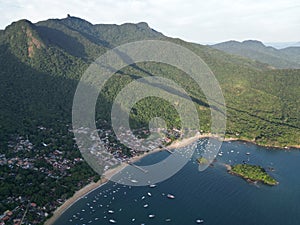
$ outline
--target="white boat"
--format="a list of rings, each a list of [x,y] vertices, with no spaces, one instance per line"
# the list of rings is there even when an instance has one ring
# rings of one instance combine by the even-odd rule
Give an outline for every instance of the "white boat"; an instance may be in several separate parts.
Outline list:
[[[115,212],[112,210],[108,210],[109,215],[110,214],[113,214]]]
[[[113,219],[110,219],[109,222],[115,224],[117,222]]]
[[[247,152],[246,155],[250,155],[250,152]]]
[[[154,184],[149,185],[150,188],[155,188],[157,186]]]
[[[168,218],[164,221],[169,222],[172,220],[169,218]]]
[[[200,219],[197,219],[196,222],[197,224],[204,223],[204,220]]]
[[[150,214],[149,217],[150,218],[154,218],[156,216],[154,214]]]
[[[146,204],[142,207],[147,208],[148,206],[148,204]]]
[[[176,197],[174,195],[170,194],[168,194],[167,197],[171,199],[174,199]]]
[[[147,194],[150,198],[152,195],[149,191]]]
[[[129,181],[133,182],[131,183],[138,183],[138,181],[133,179]]]

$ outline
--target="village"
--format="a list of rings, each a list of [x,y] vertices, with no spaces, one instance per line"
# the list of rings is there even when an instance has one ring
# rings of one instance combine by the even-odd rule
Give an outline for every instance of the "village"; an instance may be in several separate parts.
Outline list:
[[[0,154],[0,166],[7,167],[13,172],[0,176],[0,179],[15,179],[17,175],[16,171],[28,171],[29,174],[40,174],[46,179],[50,179],[54,181],[73,176],[72,171],[77,164],[84,163],[84,159],[80,154],[76,153],[76,158],[65,153],[64,148],[55,149],[55,143],[40,141],[40,143],[32,143],[27,136],[21,136],[17,135],[7,144],[11,154]],[[179,138],[181,134],[179,130],[173,129],[168,131],[164,130],[159,131],[164,134],[156,138],[145,141],[148,136],[153,132],[157,132],[157,130],[149,130],[142,128],[131,131],[121,128],[119,135],[122,139],[122,143],[118,140],[112,129],[107,129],[103,128],[92,131],[88,128],[83,127],[76,130],[69,129],[69,134],[78,133],[89,135],[90,139],[95,141],[95,144],[89,148],[84,150],[90,153],[93,157],[103,168],[103,172],[118,165],[122,162],[128,162],[132,157],[143,154],[158,147],[162,148],[170,143],[174,140]],[[49,217],[55,209],[66,201],[67,197],[62,198],[60,197],[53,201],[41,205],[31,199],[30,196],[20,196],[12,194],[4,200],[3,204],[8,205],[14,205],[14,208],[8,208],[0,213],[0,225],[11,224],[15,225],[26,224],[40,224]],[[81,187],[87,183],[93,181],[94,177],[89,177],[85,183],[79,180],[76,186]],[[47,128],[40,126],[38,128],[39,132],[46,132]],[[131,135],[134,133],[135,138]],[[102,149],[104,144],[105,150]]]

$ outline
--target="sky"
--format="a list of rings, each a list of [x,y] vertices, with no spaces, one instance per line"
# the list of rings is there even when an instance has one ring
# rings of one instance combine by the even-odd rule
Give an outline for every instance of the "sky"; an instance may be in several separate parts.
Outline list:
[[[104,23],[115,24],[121,24],[127,22],[131,22],[135,23],[143,21],[148,23],[150,27],[168,36],[181,38],[187,41],[199,43],[212,43],[233,40],[243,41],[251,39],[266,42],[300,42],[300,0],[88,0],[84,1],[80,0],[0,0],[0,29],[4,29],[8,25],[15,21],[22,19],[27,19],[33,22],[44,20],[51,18],[65,18],[67,14],[85,19],[94,24]]]

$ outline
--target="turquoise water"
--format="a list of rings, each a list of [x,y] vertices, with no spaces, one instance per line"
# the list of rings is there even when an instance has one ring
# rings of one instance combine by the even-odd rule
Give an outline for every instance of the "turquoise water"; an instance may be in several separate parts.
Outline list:
[[[202,172],[198,172],[198,166],[194,157],[179,173],[165,181],[158,184],[155,188],[145,187],[131,187],[109,182],[78,201],[72,206],[56,221],[55,225],[82,224],[104,225],[109,224],[110,219],[116,220],[116,224],[126,225],[131,224],[150,224],[154,225],[169,224],[183,225],[196,224],[196,219],[203,219],[205,224],[218,225],[300,225],[300,151],[296,149],[287,150],[261,147],[250,143],[237,141],[223,143],[221,150],[224,154],[218,157],[213,166]],[[224,163],[231,164],[245,162],[260,165],[266,168],[273,167],[275,171],[267,171],[281,183],[277,186],[272,187],[260,184],[250,184],[240,178],[227,173]],[[160,152],[147,156],[138,163],[144,165],[159,161],[170,155],[166,152]],[[206,140],[201,140],[198,145],[198,151],[205,145]],[[170,192],[176,199],[170,199],[165,196]],[[156,216],[153,218],[149,218],[150,213]],[[110,209],[114,213],[108,213]],[[247,156],[247,152],[252,153]],[[145,203],[148,207],[144,208]]]

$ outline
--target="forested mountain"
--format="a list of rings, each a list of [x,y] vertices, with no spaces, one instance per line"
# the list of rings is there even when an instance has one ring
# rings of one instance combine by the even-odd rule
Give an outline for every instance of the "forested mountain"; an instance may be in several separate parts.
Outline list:
[[[300,53],[300,47],[290,47],[282,49],[278,49],[271,47],[266,47],[262,42],[251,40],[240,42],[234,41],[230,41],[212,45],[213,48],[221,50],[228,53],[245,57],[265,63],[266,63],[276,68],[287,69],[300,68],[300,59],[299,61]]]
[[[16,22],[7,27],[1,34],[1,81],[2,108],[1,112],[2,124],[10,123],[4,129],[16,129],[11,124],[24,128],[17,118],[34,121],[39,120],[39,123],[45,123],[46,119],[65,119],[70,122],[72,98],[78,81],[90,62],[110,48],[127,42],[148,39],[159,39],[171,41],[186,47],[200,56],[210,67],[215,74],[223,89],[228,109],[228,135],[239,133],[241,137],[260,140],[261,136],[264,143],[274,144],[295,144],[299,141],[289,127],[298,127],[297,98],[299,94],[296,87],[299,83],[299,70],[278,70],[270,69],[268,65],[237,56],[230,55],[206,46],[186,42],[182,40],[170,38],[150,28],[146,23],[115,25],[94,25],[82,19],[70,16],[64,19],[53,19],[33,24],[26,20]],[[203,102],[207,102],[205,98],[193,83],[181,72],[169,66],[156,64],[149,63],[141,63],[140,67],[152,74],[171,78],[186,88],[191,96]],[[129,67],[124,69],[121,75],[115,77],[116,92],[136,76],[146,76],[146,73],[133,67]],[[201,107],[205,116],[199,119],[206,120],[204,124],[208,123],[209,108]],[[113,100],[114,93],[102,93],[107,103]],[[295,48],[285,49],[292,54],[297,55]],[[250,42],[253,47],[262,44]],[[208,131],[209,127],[204,125],[203,130]],[[141,120],[140,115],[135,115],[137,120]],[[284,143],[281,139],[289,140]]]
[[[264,61],[260,62],[226,53],[208,46],[204,46],[168,37],[152,29],[145,23],[116,25],[92,24],[82,19],[69,16],[63,19],[52,19],[34,24],[26,20],[14,22],[0,33],[0,152],[0,212],[13,208],[20,203],[15,200],[19,196],[45,207],[47,212],[51,212],[56,207],[57,199],[66,199],[76,190],[97,177],[87,164],[79,159],[81,155],[75,144],[71,130],[71,118],[72,102],[78,81],[90,63],[109,49],[127,42],[149,39],[157,39],[170,41],[186,47],[202,58],[216,75],[224,94],[227,108],[227,136],[248,140],[253,140],[260,144],[283,146],[300,145],[300,69],[273,69]],[[164,64],[145,62],[124,68],[112,77],[100,95],[96,118],[100,121],[109,121],[111,105],[114,98],[124,86],[135,79],[151,75],[166,77],[181,85],[191,97],[197,106],[201,123],[200,128],[204,132],[210,132],[210,112],[206,98],[189,76],[177,69]],[[163,114],[170,128],[180,126],[178,116],[170,104],[155,98],[149,98],[136,104],[131,120],[133,127],[146,126],[151,118]],[[33,168],[29,177],[27,167],[17,166],[21,158],[32,159]],[[297,50],[292,48],[283,50],[282,53],[298,57]],[[24,151],[18,150],[20,145],[31,142],[32,147]],[[280,67],[290,65],[291,61],[277,59]],[[51,164],[53,158],[61,160],[61,166],[57,168]],[[265,55],[276,50],[267,48]],[[14,174],[19,174],[16,180]]]

